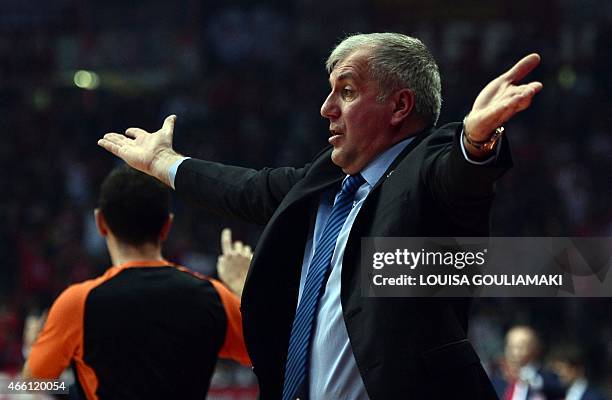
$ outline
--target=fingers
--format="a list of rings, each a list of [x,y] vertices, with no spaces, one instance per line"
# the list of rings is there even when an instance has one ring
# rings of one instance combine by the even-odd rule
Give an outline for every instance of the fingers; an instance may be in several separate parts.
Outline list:
[[[532,97],[540,91],[542,90],[543,86],[540,82],[532,82],[530,83],[516,86],[511,84],[507,89],[504,97],[511,99],[519,97],[524,98],[528,97]]]
[[[108,133],[103,136],[103,139],[110,142],[120,146],[131,140],[122,135],[117,133],[111,132],[112,133]]]
[[[231,229],[227,228],[223,228],[221,235],[221,245],[222,253],[223,255],[227,255],[231,253],[232,249],[232,240]]]
[[[544,85],[540,82],[539,82],[535,81],[537,82],[532,82],[526,85],[528,89],[533,90],[534,94],[536,94],[542,90],[543,86]]]
[[[531,83],[523,85],[517,87],[517,93],[514,94],[511,99],[511,108],[514,108],[514,113],[521,111],[529,107],[533,98],[538,92],[542,90],[543,86],[540,82],[531,82]]]
[[[515,106],[514,114],[515,113],[516,113],[524,110],[528,108],[530,105],[532,101],[534,94],[530,95],[524,95],[520,97]]]
[[[495,116],[494,118],[493,125],[497,126],[501,125],[510,119],[517,113],[524,110],[529,107],[533,98],[538,91],[541,90],[541,85],[529,85],[518,86],[516,91],[511,95],[507,97],[504,101],[501,101],[489,111],[490,115]]]
[[[173,134],[174,127],[176,119],[176,115],[171,115],[165,118],[162,128],[162,130],[165,132],[171,135]]]
[[[244,245],[241,241],[238,241],[234,242],[232,254],[237,255],[239,255],[245,257],[252,257],[252,250],[250,246],[248,245]]]
[[[541,59],[539,55],[534,53],[528,55],[519,61],[509,70],[503,75],[508,81],[513,82],[517,82],[521,80],[539,64]]]
[[[120,146],[105,139],[99,139],[97,143],[100,146],[106,150],[117,156],[120,149]]]
[[[133,128],[129,128],[125,131],[125,135],[127,136],[135,139],[144,135],[148,135],[149,133],[146,131],[140,128],[136,128],[132,127]]]
[[[244,257],[250,260],[253,256],[252,249],[249,245],[245,245],[243,242],[239,241],[232,242],[232,236],[230,228],[223,228],[221,235],[221,243],[222,253],[219,257],[219,260],[225,259],[227,256],[229,260],[233,257]]]
[[[120,151],[121,147],[126,144],[126,142],[131,140],[122,135],[115,133],[106,133],[102,139],[98,140],[97,144],[113,154],[118,156]]]
[[[519,102],[518,111],[521,111],[529,107],[534,96],[542,90],[543,86],[540,82],[532,82],[527,84],[525,88],[523,95],[522,93],[522,98]]]

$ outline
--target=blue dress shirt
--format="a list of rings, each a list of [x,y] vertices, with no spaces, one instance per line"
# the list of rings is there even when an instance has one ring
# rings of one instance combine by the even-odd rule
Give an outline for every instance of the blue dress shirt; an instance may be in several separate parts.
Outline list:
[[[357,367],[344,321],[340,298],[342,261],[349,234],[356,217],[368,194],[391,164],[413,138],[408,138],[396,144],[382,153],[360,172],[366,182],[356,191],[353,207],[340,231],[331,261],[332,268],[324,293],[320,301],[313,334],[309,365],[309,394],[311,400],[326,399],[368,399],[363,381]],[[317,213],[314,231],[310,232],[306,246],[302,267],[298,302],[300,301],[314,247],[323,229],[339,190],[323,193]]]

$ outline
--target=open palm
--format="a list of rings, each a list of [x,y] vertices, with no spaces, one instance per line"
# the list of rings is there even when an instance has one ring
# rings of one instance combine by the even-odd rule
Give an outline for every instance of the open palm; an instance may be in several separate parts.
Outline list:
[[[473,105],[472,109],[465,120],[465,127],[471,138],[477,141],[487,141],[495,129],[503,124],[519,112],[527,108],[530,104],[534,95],[542,89],[542,84],[538,82],[532,82],[524,84],[517,84],[540,63],[540,56],[534,53],[523,58],[509,70],[492,81],[480,92]]]
[[[159,178],[159,171],[156,170],[155,162],[160,159],[162,155],[176,154],[172,149],[174,125],[176,120],[176,115],[171,115],[166,118],[160,130],[150,133],[140,128],[130,128],[125,131],[125,135],[113,132],[105,134],[103,138],[98,141],[98,145],[124,160],[130,166],[141,171]]]

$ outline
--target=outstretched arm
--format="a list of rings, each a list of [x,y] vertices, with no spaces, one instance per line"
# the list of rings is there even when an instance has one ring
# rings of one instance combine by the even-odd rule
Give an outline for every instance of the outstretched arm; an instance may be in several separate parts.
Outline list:
[[[478,233],[487,232],[489,221],[488,213],[494,194],[494,183],[512,165],[511,156],[507,144],[497,142],[495,146],[478,147],[467,141],[466,136],[470,137],[473,142],[487,142],[496,130],[515,115],[529,106],[533,98],[542,88],[542,84],[538,82],[519,84],[517,83],[539,64],[540,58],[536,53],[523,58],[509,70],[486,85],[476,99],[471,110],[463,124],[450,124],[441,128],[442,133],[434,140],[428,142],[428,152],[423,170],[423,181],[430,189],[435,199],[446,208],[448,214],[468,231]],[[467,159],[462,152],[457,140],[462,140]],[[472,162],[477,160],[490,160],[483,164]]]
[[[125,131],[125,135],[113,132],[105,134],[98,142],[100,146],[122,159],[132,167],[156,178],[165,184],[176,189],[180,194],[212,211],[236,217],[259,224],[265,224],[290,189],[305,175],[307,168],[265,168],[259,171],[201,160],[191,159],[182,162],[173,185],[170,181],[170,169],[176,163],[186,158],[172,149],[174,127],[176,116],[171,114],[165,120],[162,128],[155,132],[151,133],[139,128],[130,128]]]
[[[139,128],[130,128],[125,131],[125,135],[113,132],[105,134],[103,138],[99,140],[97,144],[123,160],[132,167],[156,178],[170,187],[168,172],[173,163],[183,158],[181,155],[174,151],[172,147],[174,127],[176,119],[176,115],[170,115],[165,120],[161,129],[151,133]]]
[[[464,145],[470,156],[480,158],[487,155],[487,151],[475,147],[466,140],[466,135],[476,142],[485,142],[490,139],[496,129],[506,122],[519,112],[529,107],[533,98],[543,87],[541,83],[536,81],[523,84],[518,84],[540,63],[540,55],[533,53],[523,58],[507,71],[492,81],[480,92],[473,105],[472,109],[464,121]]]

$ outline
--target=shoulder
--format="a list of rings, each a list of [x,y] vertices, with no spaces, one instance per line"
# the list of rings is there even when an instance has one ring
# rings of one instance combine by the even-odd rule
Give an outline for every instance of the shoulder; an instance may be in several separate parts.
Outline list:
[[[102,282],[100,278],[96,278],[78,283],[72,284],[62,291],[55,301],[52,307],[61,309],[65,312],[71,311],[75,311],[80,308],[82,308],[90,291]]]
[[[191,270],[189,268],[182,266],[177,266],[176,270],[184,273],[186,277],[189,277],[208,289],[208,292],[214,292],[215,296],[218,297],[222,304],[227,307],[228,303],[239,308],[240,301],[236,295],[232,292],[220,281],[212,278]]]
[[[219,300],[222,300],[222,296],[220,293],[215,280],[210,277],[190,269],[184,266],[178,265],[173,269],[178,279],[182,280],[184,286],[193,288],[201,295],[208,297],[212,296]]]

